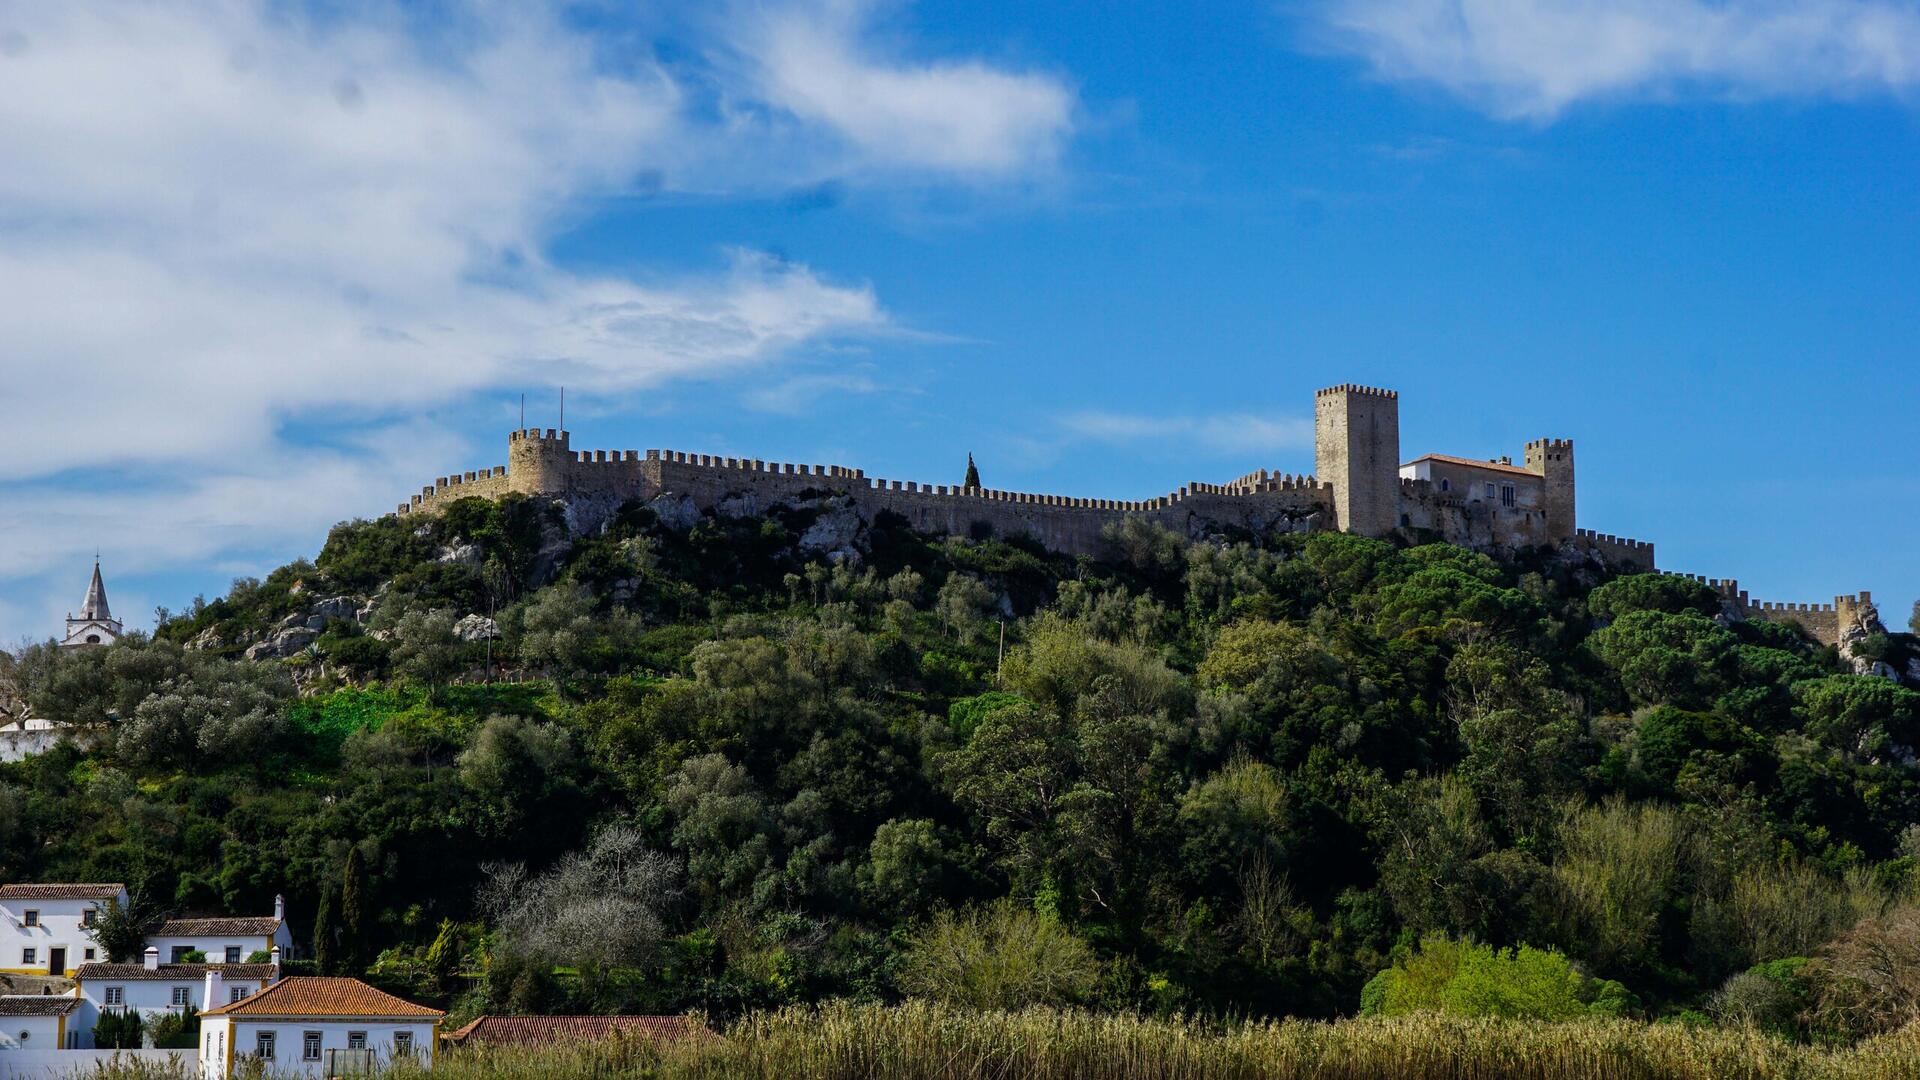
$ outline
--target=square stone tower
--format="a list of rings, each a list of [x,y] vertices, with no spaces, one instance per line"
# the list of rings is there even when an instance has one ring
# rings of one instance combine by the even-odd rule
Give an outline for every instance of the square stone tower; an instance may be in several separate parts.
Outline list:
[[[1546,539],[1557,544],[1575,536],[1576,514],[1574,451],[1572,440],[1542,439],[1527,443],[1525,451],[1525,468],[1543,477],[1542,501],[1546,519]]]
[[[1316,470],[1319,480],[1332,486],[1338,529],[1368,536],[1384,536],[1398,526],[1400,456],[1397,391],[1345,384],[1316,392]]]

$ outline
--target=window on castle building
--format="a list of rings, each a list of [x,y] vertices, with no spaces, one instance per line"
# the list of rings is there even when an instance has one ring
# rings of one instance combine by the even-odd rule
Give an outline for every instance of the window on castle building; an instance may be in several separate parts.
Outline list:
[[[1490,500],[1495,497],[1495,485],[1491,483],[1485,484],[1485,497]]]
[[[1448,492],[1451,488],[1450,479],[1442,478],[1440,481],[1440,490],[1443,492]]]
[[[1508,507],[1514,506],[1516,501],[1516,490],[1514,485],[1502,485],[1500,493],[1500,499],[1501,505]]]

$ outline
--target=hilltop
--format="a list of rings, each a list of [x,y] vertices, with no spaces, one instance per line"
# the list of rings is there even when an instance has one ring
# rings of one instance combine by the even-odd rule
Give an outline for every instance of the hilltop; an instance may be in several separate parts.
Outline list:
[[[630,500],[585,533],[569,527],[564,503],[507,493],[335,528],[321,551],[103,649],[28,649],[14,675],[38,716],[84,727],[90,738],[0,769],[0,878],[134,882],[148,911],[255,910],[281,891],[323,965],[471,1012],[741,1010],[835,998],[939,997],[965,1004],[1079,1003],[1111,1011],[1323,1016],[1424,1007],[1473,1011],[1449,985],[1475,971],[1514,1014],[1754,1019],[1799,1038],[1890,1028],[1901,1005],[1876,1000],[1847,966],[1849,950],[1911,932],[1920,844],[1920,693],[1898,681],[1920,655],[1913,637],[1880,628],[1837,649],[1792,624],[1743,618],[1713,586],[1568,548],[1501,553],[1286,527],[1178,534],[1133,517],[1106,526],[1102,556],[1059,553],[1022,538],[928,535],[883,512],[839,536],[831,494],[734,516],[713,508],[675,520]]]

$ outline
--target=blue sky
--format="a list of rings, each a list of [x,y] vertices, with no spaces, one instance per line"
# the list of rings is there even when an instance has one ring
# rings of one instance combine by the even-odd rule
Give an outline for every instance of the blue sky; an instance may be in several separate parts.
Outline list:
[[[1404,453],[1513,454],[1541,435],[1576,440],[1583,525],[1657,542],[1662,567],[1740,579],[1757,597],[1808,602],[1870,588],[1896,626],[1919,591],[1915,406],[1920,405],[1920,8],[1890,0],[1344,0],[1191,5],[828,0],[689,5],[319,4],[85,2],[0,8],[0,157],[29,165],[0,171],[0,455],[0,643],[46,636],[80,599],[98,545],[117,611],[134,624],[317,548],[332,521],[381,513],[437,475],[501,463],[523,391],[531,422],[549,427],[563,382],[576,447],[677,449],[856,465],[874,475],[952,483],[973,451],[990,486],[1131,499],[1259,468],[1311,471],[1311,391],[1349,380],[1400,389]]]

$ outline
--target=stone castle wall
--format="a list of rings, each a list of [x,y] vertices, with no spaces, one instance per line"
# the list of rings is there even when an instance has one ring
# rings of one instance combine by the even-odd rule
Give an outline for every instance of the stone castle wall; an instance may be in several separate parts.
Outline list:
[[[592,528],[630,498],[646,502],[666,498],[691,509],[751,516],[816,495],[844,496],[863,520],[890,511],[930,534],[1030,536],[1053,550],[1079,555],[1102,555],[1105,526],[1138,515],[1189,537],[1225,529],[1338,529],[1373,536],[1429,534],[1461,546],[1504,554],[1534,547],[1567,547],[1639,569],[1653,569],[1653,545],[1575,529],[1572,442],[1542,439],[1527,446],[1527,470],[1539,476],[1543,497],[1508,507],[1464,489],[1438,491],[1432,481],[1401,477],[1397,392],[1345,383],[1316,393],[1316,478],[1257,470],[1224,484],[1196,482],[1157,498],[1142,500],[1090,499],[868,478],[861,470],[832,465],[780,463],[662,450],[574,450],[567,430],[527,429],[510,433],[507,465],[441,477],[397,509],[402,514],[434,512],[451,500],[468,497],[498,498],[509,493],[563,499],[575,528]]]
[[[1714,579],[1692,574],[1679,574],[1716,591],[1727,611],[1738,618],[1786,623],[1798,626],[1814,639],[1826,645],[1837,646],[1848,629],[1877,619],[1870,592],[1836,596],[1831,603],[1772,602],[1752,599],[1736,579]]]

